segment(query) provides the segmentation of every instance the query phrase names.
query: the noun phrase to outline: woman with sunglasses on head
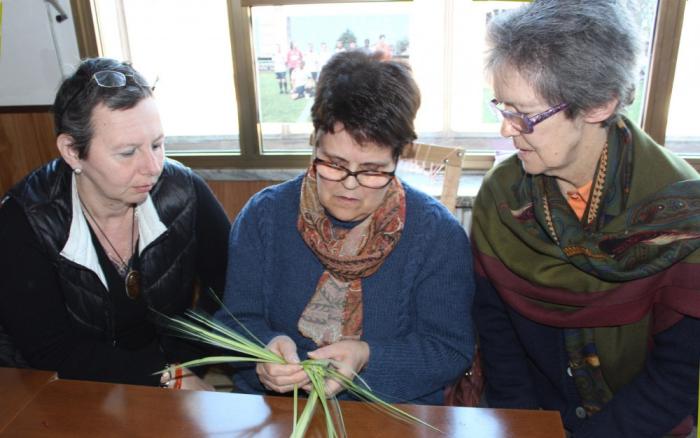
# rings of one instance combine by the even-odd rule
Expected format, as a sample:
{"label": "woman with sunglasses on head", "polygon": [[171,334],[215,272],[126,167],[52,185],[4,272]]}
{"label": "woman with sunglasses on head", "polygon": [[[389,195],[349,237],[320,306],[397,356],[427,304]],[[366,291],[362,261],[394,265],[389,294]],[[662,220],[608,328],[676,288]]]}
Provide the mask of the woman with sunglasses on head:
{"label": "woman with sunglasses on head", "polygon": [[488,27],[487,70],[492,78],[497,112],[502,116],[501,135],[512,138],[517,153],[494,168],[486,177],[474,205],[473,222],[477,286],[474,313],[483,353],[487,401],[490,407],[560,410],[565,428],[576,437],[659,437],[673,430],[685,436],[692,429],[693,413],[697,411],[698,365],[700,358],[700,286],[696,277],[700,266],[700,177],[687,163],[660,146],[622,113],[633,99],[639,81],[637,28],[623,5],[609,0],[538,0],[492,19]]}
{"label": "woman with sunglasses on head", "polygon": [[59,157],[33,172],[9,191],[0,207],[0,263],[5,272],[0,278],[0,363],[5,366],[24,366],[57,371],[58,377],[206,390],[211,387],[194,375],[178,380],[154,373],[169,365],[203,355],[194,345],[165,336],[154,321],[155,311],[168,315],[179,314],[193,305],[195,280],[222,293],[226,266],[226,240],[231,226],[223,210],[202,179],[187,168],[164,157],[164,133],[151,87],[130,65],[109,59],[99,58],[84,60],[74,74],[62,82],[53,107]]}
{"label": "woman with sunglasses on head", "polygon": [[[470,365],[474,343],[470,313],[473,290],[470,249],[466,233],[452,215],[435,200],[402,183],[394,174],[402,149],[416,139],[413,123],[421,98],[408,66],[395,61],[385,62],[359,51],[338,53],[323,67],[311,112],[314,129],[313,162],[305,174],[282,184],[265,189],[251,199],[233,224],[230,242],[229,264],[224,303],[238,320],[273,351],[286,358],[288,365],[261,364],[242,369],[234,376],[237,389],[246,392],[290,393],[296,385],[309,389],[309,381],[298,362],[306,358],[331,359],[350,380],[357,374],[378,394],[390,401],[441,404],[444,386],[456,379]],[[327,395],[334,395],[342,389],[336,381],[326,381]],[[232,328],[241,330],[235,322],[228,321]]]}

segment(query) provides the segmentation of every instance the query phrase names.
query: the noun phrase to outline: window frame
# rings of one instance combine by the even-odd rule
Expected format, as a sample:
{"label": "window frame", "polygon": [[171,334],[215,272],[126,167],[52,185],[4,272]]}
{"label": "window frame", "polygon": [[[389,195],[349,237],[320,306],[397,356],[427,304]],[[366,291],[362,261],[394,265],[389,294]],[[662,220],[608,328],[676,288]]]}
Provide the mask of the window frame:
{"label": "window frame", "polygon": [[[167,154],[191,167],[201,169],[248,169],[303,168],[308,166],[310,155],[309,151],[291,152],[262,152],[262,133],[256,96],[256,76],[253,52],[251,8],[255,6],[332,3],[361,3],[387,1],[383,0],[227,0],[234,78],[238,112],[240,152],[199,152],[187,153],[179,152]],[[668,115],[685,8],[685,0],[659,0],[655,23],[646,97],[643,107],[642,127],[658,144],[664,144]],[[100,56],[100,50],[95,19],[93,0],[71,0],[78,43],[81,58]],[[494,153],[480,153],[466,152],[463,158],[462,169],[486,171],[494,164]],[[686,158],[696,169],[700,169],[700,158]],[[449,6],[454,0],[447,0]]]}

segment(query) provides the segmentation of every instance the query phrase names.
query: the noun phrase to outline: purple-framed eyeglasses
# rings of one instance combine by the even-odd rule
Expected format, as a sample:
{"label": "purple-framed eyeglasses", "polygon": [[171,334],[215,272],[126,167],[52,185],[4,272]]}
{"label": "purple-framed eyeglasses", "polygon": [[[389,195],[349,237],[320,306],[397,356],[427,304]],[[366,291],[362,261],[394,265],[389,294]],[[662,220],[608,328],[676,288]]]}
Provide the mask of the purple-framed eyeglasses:
{"label": "purple-framed eyeglasses", "polygon": [[505,110],[498,108],[498,106],[501,102],[496,99],[491,99],[490,105],[495,114],[501,119],[505,119],[507,121],[518,131],[525,134],[529,134],[533,132],[535,125],[543,121],[557,113],[565,109],[569,106],[567,103],[562,103],[554,106],[540,113],[533,116],[528,116],[522,113]]}

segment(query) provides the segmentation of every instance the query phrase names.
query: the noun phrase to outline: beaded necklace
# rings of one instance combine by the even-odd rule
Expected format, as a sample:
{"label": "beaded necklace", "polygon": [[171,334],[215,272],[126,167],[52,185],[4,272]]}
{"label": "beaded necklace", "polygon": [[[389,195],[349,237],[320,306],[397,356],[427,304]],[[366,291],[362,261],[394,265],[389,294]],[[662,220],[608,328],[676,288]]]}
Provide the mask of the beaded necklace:
{"label": "beaded necklace", "polygon": [[[91,221],[102,235],[120,262],[119,266],[115,263],[118,272],[125,280],[125,287],[127,296],[132,300],[136,300],[140,295],[140,272],[132,266],[133,257],[128,263],[123,259],[112,243],[84,203],[80,200],[83,211],[87,214]],[[130,254],[134,255],[135,206],[132,206],[131,242]],[[110,257],[114,262],[114,258]]]}
{"label": "beaded necklace", "polygon": [[[591,224],[596,219],[600,205],[600,201],[602,197],[607,168],[608,156],[608,146],[606,142],[598,163],[597,176],[591,191],[588,212],[586,219],[586,224]],[[555,242],[559,245],[559,240],[555,230],[549,206],[548,196],[543,196],[543,209],[545,216],[546,223],[548,231]]]}

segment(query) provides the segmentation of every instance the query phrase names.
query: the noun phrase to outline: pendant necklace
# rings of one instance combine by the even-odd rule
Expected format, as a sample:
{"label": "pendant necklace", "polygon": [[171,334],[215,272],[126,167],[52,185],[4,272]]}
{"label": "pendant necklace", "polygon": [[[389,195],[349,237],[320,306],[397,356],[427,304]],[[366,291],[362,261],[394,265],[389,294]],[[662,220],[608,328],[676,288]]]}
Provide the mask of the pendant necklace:
{"label": "pendant necklace", "polygon": [[134,258],[134,241],[135,207],[132,206],[131,242],[131,252],[132,258],[129,263],[126,263],[98,223],[84,204],[82,200],[79,200],[83,209],[105,239],[121,263],[120,275],[124,275],[126,271],[125,280],[125,284],[126,294],[130,299],[135,300],[140,296],[140,289],[141,277],[140,272],[131,265],[131,262]]}

